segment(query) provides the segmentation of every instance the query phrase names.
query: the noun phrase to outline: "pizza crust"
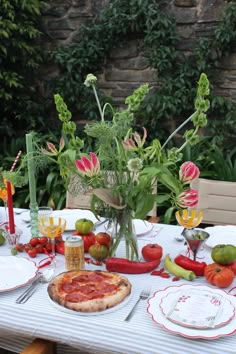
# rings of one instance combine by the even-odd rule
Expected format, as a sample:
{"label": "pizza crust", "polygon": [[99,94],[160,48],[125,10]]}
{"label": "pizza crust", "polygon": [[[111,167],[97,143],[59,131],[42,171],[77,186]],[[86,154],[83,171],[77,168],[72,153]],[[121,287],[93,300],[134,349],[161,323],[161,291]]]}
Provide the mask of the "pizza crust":
{"label": "pizza crust", "polygon": [[[73,271],[64,272],[55,277],[48,285],[48,294],[51,299],[58,304],[66,308],[79,312],[97,312],[104,311],[119,304],[127,298],[131,292],[132,285],[127,278],[120,274],[102,271],[73,270]],[[89,292],[83,291],[83,286],[91,286],[88,291]],[[88,278],[88,281],[84,280],[82,282],[78,281],[81,278]],[[94,298],[86,299],[87,295],[89,297],[94,296]],[[68,298],[73,300],[68,302]],[[81,294],[82,298],[79,298]]]}

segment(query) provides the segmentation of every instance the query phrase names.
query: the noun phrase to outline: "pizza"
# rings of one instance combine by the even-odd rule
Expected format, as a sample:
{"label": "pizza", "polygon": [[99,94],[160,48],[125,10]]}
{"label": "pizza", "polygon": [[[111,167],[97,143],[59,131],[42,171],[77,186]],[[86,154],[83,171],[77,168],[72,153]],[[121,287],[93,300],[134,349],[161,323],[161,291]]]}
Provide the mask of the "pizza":
{"label": "pizza", "polygon": [[119,304],[128,297],[131,292],[132,285],[127,278],[121,275],[115,273],[103,271],[75,270],[64,272],[52,279],[48,286],[48,293],[51,300],[64,307],[75,311],[88,313],[102,311],[113,307]]}

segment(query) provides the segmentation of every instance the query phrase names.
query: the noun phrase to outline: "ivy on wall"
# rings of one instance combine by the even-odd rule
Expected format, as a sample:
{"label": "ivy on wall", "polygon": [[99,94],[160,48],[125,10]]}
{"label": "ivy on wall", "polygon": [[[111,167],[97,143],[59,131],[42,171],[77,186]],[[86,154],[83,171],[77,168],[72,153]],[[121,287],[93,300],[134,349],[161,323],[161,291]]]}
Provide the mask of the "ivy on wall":
{"label": "ivy on wall", "polygon": [[[165,12],[166,1],[146,0],[111,0],[101,12],[99,16],[83,27],[80,32],[80,40],[67,46],[59,47],[55,55],[55,60],[61,71],[56,83],[56,91],[60,93],[69,104],[74,105],[74,109],[88,119],[96,117],[95,108],[82,81],[89,72],[97,73],[104,63],[105,59],[113,48],[115,43],[129,36],[143,37],[145,48],[148,52],[148,62],[151,67],[156,69],[158,81],[157,90],[150,95],[143,110],[142,123],[153,132],[158,135],[158,130],[162,133],[159,123],[168,120],[174,120],[187,115],[191,109],[195,93],[193,88],[201,72],[205,71],[211,81],[214,79],[215,71],[222,57],[232,52],[236,34],[236,8],[232,1],[226,3],[222,16],[213,38],[200,40],[190,57],[186,58],[179,58],[184,54],[177,51],[177,40],[175,20]],[[232,135],[232,122],[235,131],[236,123],[234,118],[234,103],[223,98],[213,96],[211,113],[212,117],[209,124],[209,132],[219,144],[224,142],[223,134],[219,134],[219,126],[226,122],[225,132],[230,130]]]}

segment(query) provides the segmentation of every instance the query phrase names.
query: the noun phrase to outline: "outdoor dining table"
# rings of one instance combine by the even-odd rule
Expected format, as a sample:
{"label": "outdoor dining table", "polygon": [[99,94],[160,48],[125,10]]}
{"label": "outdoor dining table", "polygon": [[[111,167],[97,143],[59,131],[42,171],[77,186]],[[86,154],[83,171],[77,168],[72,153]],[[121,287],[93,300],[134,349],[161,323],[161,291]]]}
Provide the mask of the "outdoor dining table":
{"label": "outdoor dining table", "polygon": [[[219,353],[230,354],[236,354],[236,317],[231,319],[231,329],[229,335],[220,335],[221,329],[215,337],[199,338],[195,328],[194,335],[181,333],[183,328],[179,325],[179,333],[169,330],[155,322],[147,309],[149,300],[141,300],[138,305],[133,315],[129,321],[124,320],[134,305],[143,289],[149,287],[151,291],[150,298],[156,292],[171,287],[180,287],[187,284],[192,286],[205,285],[212,289],[213,294],[216,288],[208,283],[204,277],[198,277],[192,281],[181,279],[173,282],[173,276],[166,278],[145,273],[146,274],[124,274],[130,281],[132,285],[132,293],[130,299],[124,306],[120,306],[107,313],[97,313],[97,315],[81,314],[74,312],[64,312],[63,308],[55,307],[49,299],[47,292],[47,284],[42,284],[28,301],[23,304],[17,304],[16,300],[19,296],[30,284],[25,285],[9,291],[0,292],[0,347],[18,353],[35,338],[42,338],[57,342],[57,353],[71,353],[126,354],[156,354],[160,353],[175,354],[183,353],[190,354],[215,354]],[[186,254],[187,246],[184,241],[177,241],[176,237],[180,235],[183,229],[179,226],[158,224],[151,224],[150,231],[138,236],[139,250],[147,243],[157,243],[163,247],[163,257],[168,253],[173,260],[179,253]],[[30,227],[25,221],[25,213],[19,215],[15,214],[15,224],[24,231],[20,242],[28,242],[30,238]],[[210,247],[204,246],[199,253],[199,260],[208,263],[212,263]],[[56,254],[56,275],[65,271],[64,255]],[[5,256],[13,257],[8,243],[0,247],[0,257]],[[38,264],[41,259],[46,258],[43,253],[32,259],[25,253],[19,253],[14,257],[26,257]],[[106,267],[86,263],[86,269],[97,270],[104,270]],[[107,231],[106,224],[97,227],[96,232]],[[236,287],[236,279],[229,287],[223,290],[227,292]],[[5,213],[4,208],[0,208],[0,221],[4,219]],[[73,230],[67,230],[62,237],[71,234]],[[236,309],[236,298],[232,295],[232,302]],[[122,245],[118,255],[122,256]],[[206,328],[206,333],[210,333],[211,329]],[[163,267],[163,260],[158,268]]]}

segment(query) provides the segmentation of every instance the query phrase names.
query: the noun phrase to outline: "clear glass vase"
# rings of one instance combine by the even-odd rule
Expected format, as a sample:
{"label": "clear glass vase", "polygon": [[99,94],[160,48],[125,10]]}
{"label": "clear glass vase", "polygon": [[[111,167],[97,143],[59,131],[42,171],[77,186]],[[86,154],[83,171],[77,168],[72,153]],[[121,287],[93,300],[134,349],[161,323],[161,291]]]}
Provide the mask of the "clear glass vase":
{"label": "clear glass vase", "polygon": [[121,255],[127,259],[133,261],[138,261],[139,257],[137,237],[133,223],[132,212],[131,210],[124,209],[115,212],[115,216],[112,220],[112,230],[111,234],[112,240],[112,245],[110,249],[110,256],[112,257],[116,256],[116,252],[119,246],[121,241],[124,241],[125,247],[125,256]]}

